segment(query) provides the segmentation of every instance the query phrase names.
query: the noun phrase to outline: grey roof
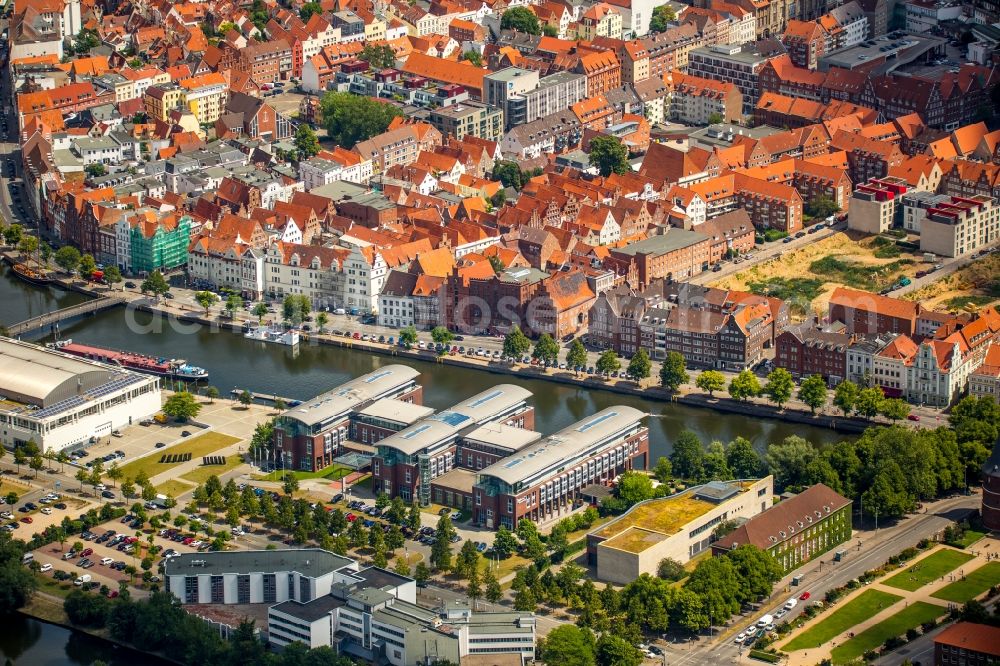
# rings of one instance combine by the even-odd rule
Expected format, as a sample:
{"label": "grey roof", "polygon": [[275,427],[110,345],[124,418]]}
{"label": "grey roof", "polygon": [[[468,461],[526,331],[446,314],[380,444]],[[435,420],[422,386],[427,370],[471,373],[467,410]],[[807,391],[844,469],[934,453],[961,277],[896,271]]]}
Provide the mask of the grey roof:
{"label": "grey roof", "polygon": [[112,367],[46,349],[42,347],[5,338],[0,338],[0,393],[44,407],[75,395],[82,391],[97,387],[110,381],[113,377]]}
{"label": "grey roof", "polygon": [[354,576],[363,580],[365,586],[375,588],[383,591],[387,588],[394,588],[412,581],[413,579],[393,572],[386,569],[372,566],[362,570],[353,574]]}
{"label": "grey roof", "polygon": [[345,601],[330,595],[324,595],[306,603],[290,600],[274,605],[269,609],[269,613],[273,611],[282,613],[309,623],[314,622],[328,615],[334,610],[345,605]]}
{"label": "grey roof", "polygon": [[392,449],[407,455],[412,455],[451,439],[464,430],[481,425],[502,416],[526,401],[532,394],[527,389],[509,384],[501,384],[476,395],[449,409],[425,418],[409,427],[378,442],[377,449]]}
{"label": "grey roof", "polygon": [[310,578],[315,578],[353,564],[353,560],[322,549],[294,549],[239,551],[225,551],[198,553],[186,553],[166,560],[165,575],[208,575],[270,573],[293,571]]}
{"label": "grey roof", "polygon": [[480,483],[487,477],[492,477],[511,485],[521,482],[533,485],[540,479],[548,475],[554,475],[596,452],[595,448],[603,445],[604,441],[639,424],[646,414],[632,407],[620,405],[609,407],[550,436],[522,450],[515,455],[501,460],[480,471]]}
{"label": "grey roof", "polygon": [[658,236],[653,236],[614,250],[615,253],[630,256],[641,254],[660,255],[686,247],[708,239],[706,235],[693,231],[673,227],[668,233]]}
{"label": "grey roof", "polygon": [[406,425],[412,424],[418,420],[429,416],[435,412],[432,408],[400,400],[384,398],[374,402],[363,409],[357,411],[357,415],[383,419]]}
{"label": "grey roof", "polygon": [[466,434],[464,439],[515,451],[520,449],[539,440],[543,436],[539,432],[495,422],[490,422]]}
{"label": "grey roof", "polygon": [[328,392],[306,401],[282,413],[281,417],[295,420],[307,425],[314,425],[331,418],[337,418],[365,404],[385,396],[414,381],[419,374],[417,370],[405,365],[393,364],[384,367],[351,380]]}

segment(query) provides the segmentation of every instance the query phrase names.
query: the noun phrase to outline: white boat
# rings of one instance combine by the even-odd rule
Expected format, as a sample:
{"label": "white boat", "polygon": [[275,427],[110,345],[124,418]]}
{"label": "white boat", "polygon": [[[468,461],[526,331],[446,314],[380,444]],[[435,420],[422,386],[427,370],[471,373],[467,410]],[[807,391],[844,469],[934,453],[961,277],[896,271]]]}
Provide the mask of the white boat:
{"label": "white boat", "polygon": [[280,344],[288,346],[297,346],[300,340],[300,335],[298,331],[293,329],[287,331],[275,326],[269,327],[264,327],[258,326],[249,328],[244,332],[244,337],[249,339]]}

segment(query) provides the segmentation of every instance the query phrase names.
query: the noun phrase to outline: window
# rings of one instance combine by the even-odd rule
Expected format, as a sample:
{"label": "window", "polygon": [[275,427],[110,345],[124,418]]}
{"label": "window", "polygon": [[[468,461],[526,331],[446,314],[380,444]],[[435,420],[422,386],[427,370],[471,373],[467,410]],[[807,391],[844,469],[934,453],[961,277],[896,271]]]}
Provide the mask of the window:
{"label": "window", "polygon": [[213,575],[211,578],[211,603],[224,603],[224,576],[217,576]]}
{"label": "window", "polygon": [[276,574],[263,574],[263,600],[265,603],[270,602],[276,602]]}
{"label": "window", "polygon": [[295,595],[294,574],[290,573],[287,576],[287,599],[294,599]]}
{"label": "window", "polygon": [[250,603],[250,575],[239,575],[237,580],[238,586],[238,603],[242,604],[246,604]]}
{"label": "window", "polygon": [[197,576],[185,576],[185,599],[186,603],[197,603],[198,601],[199,582]]}

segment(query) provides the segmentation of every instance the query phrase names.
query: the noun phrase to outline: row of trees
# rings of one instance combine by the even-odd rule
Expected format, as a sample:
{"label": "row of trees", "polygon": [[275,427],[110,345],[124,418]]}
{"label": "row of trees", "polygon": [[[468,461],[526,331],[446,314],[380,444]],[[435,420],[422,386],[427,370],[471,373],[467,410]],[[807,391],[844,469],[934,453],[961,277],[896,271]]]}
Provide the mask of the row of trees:
{"label": "row of trees", "polygon": [[[550,366],[559,365],[560,345],[549,333],[543,333],[533,344],[516,324],[505,336],[502,349],[504,356],[519,359],[531,352],[531,357]],[[653,364],[645,350],[639,350],[630,360],[626,372],[629,377],[638,381],[650,376]],[[573,339],[566,350],[565,363],[571,369],[586,367],[588,359],[587,352],[580,339]],[[595,364],[596,372],[604,374],[610,374],[621,369],[621,361],[615,351],[609,350],[601,354]]]}

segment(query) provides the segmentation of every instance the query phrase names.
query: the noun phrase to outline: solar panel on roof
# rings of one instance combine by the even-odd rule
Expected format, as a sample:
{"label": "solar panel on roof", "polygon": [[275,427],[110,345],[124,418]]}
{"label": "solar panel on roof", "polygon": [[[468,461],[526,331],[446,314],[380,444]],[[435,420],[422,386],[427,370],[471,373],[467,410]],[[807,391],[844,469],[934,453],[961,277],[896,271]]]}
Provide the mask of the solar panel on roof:
{"label": "solar panel on roof", "polygon": [[432,426],[425,424],[413,430],[402,435],[402,438],[406,439],[410,439],[427,430]]}
{"label": "solar panel on roof", "polygon": [[442,422],[452,427],[456,427],[468,420],[471,420],[469,416],[460,413],[449,411],[444,411],[437,414],[427,417],[431,420]]}
{"label": "solar panel on roof", "polygon": [[386,370],[377,373],[365,379],[364,382],[369,384],[374,382],[382,378],[392,375],[394,373],[390,370]]}

